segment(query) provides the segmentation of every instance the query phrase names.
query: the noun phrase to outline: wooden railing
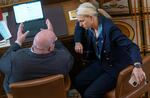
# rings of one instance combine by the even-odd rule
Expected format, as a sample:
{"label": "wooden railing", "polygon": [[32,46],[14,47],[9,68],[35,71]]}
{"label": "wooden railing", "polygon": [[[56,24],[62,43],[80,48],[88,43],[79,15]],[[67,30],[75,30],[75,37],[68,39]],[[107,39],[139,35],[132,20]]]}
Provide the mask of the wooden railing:
{"label": "wooden railing", "polygon": [[31,1],[33,0],[0,0],[0,8],[6,8],[12,6],[12,5],[25,2]]}

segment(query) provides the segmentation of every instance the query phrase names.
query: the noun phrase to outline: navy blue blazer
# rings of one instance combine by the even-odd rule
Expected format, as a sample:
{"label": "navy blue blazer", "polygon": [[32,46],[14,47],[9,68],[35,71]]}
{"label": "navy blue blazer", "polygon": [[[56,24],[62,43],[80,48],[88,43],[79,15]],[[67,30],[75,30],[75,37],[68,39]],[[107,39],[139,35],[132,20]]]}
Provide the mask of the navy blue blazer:
{"label": "navy blue blazer", "polygon": [[[99,24],[99,26],[102,25],[102,31],[99,36],[97,40],[93,34],[93,33],[92,29],[88,29],[87,32],[88,38],[90,42],[91,45],[90,45],[89,49],[92,50],[91,48],[94,48],[94,51],[97,56],[98,59],[96,59],[100,62],[101,66],[104,66],[104,69],[114,77],[118,77],[117,76],[119,72],[130,64],[132,64],[132,66],[135,62],[139,62],[142,63],[139,47],[124,35],[121,31],[110,19],[106,18],[103,16],[98,16]],[[97,55],[97,51],[99,51],[99,55]],[[76,37],[80,37],[82,36],[77,36],[76,34]]]}
{"label": "navy blue blazer", "polygon": [[86,33],[86,30],[84,28],[79,26],[79,22],[77,21],[75,26],[74,35],[74,41],[77,42],[82,42],[83,38],[83,33]]}

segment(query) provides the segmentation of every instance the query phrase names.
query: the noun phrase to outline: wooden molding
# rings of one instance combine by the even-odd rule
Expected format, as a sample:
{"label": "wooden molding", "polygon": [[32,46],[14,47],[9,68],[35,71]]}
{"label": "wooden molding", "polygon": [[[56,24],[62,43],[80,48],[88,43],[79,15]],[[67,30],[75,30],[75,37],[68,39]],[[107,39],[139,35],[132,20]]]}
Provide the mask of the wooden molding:
{"label": "wooden molding", "polygon": [[12,5],[26,2],[33,1],[31,0],[4,0],[0,1],[0,8],[4,9],[5,8],[13,6]]}

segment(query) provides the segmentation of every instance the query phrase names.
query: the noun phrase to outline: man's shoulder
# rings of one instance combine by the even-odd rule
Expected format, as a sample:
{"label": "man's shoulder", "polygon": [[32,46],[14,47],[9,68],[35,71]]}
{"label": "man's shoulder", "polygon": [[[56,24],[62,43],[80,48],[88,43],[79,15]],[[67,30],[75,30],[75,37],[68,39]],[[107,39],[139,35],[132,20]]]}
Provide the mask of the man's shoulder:
{"label": "man's shoulder", "polygon": [[23,48],[21,49],[20,49],[12,54],[16,56],[21,56],[26,55],[30,52],[31,52],[29,48]]}
{"label": "man's shoulder", "polygon": [[65,49],[55,49],[55,51],[54,51],[56,55],[55,54],[56,58],[67,60],[69,60],[71,57],[72,59],[72,57],[71,53],[66,49],[68,48],[63,48]]}
{"label": "man's shoulder", "polygon": [[61,55],[59,56],[65,57],[71,54],[69,52],[67,49],[55,49],[54,51],[56,55]]}

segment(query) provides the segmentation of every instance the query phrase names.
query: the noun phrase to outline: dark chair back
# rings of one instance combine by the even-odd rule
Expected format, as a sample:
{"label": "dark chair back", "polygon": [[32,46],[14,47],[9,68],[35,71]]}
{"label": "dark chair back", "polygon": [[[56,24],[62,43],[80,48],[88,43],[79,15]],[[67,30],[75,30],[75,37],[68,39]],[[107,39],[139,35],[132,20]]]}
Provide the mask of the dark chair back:
{"label": "dark chair back", "polygon": [[10,84],[10,89],[11,87],[12,91],[13,98],[66,98],[66,90],[64,82],[64,76],[60,74],[58,75],[54,75],[42,78],[31,80],[23,81]]}

